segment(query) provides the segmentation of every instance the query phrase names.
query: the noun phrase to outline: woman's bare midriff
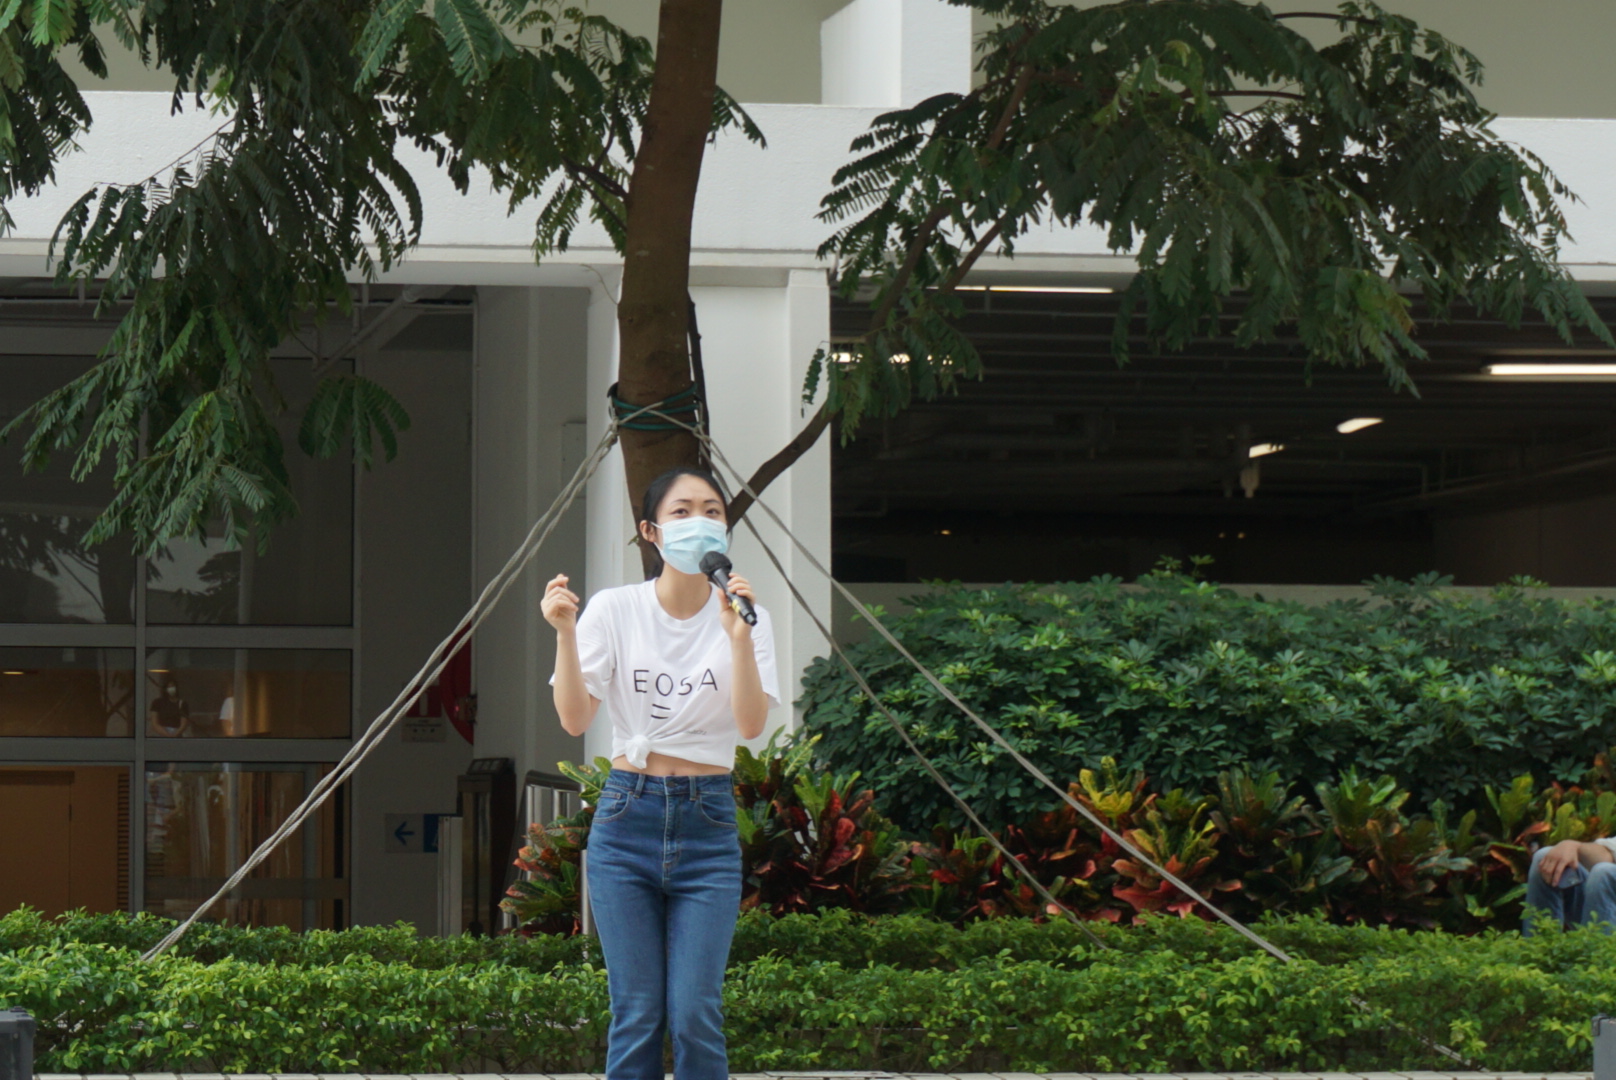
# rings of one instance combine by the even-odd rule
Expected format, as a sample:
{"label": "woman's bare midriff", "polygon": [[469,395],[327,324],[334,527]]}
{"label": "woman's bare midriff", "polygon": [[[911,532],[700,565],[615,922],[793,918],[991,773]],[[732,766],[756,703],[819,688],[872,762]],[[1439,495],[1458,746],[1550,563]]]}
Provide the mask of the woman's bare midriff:
{"label": "woman's bare midriff", "polygon": [[653,752],[648,754],[646,767],[642,769],[633,767],[625,756],[619,756],[613,759],[612,768],[629,772],[636,772],[654,776],[688,776],[721,775],[732,771],[724,767],[701,763]]}

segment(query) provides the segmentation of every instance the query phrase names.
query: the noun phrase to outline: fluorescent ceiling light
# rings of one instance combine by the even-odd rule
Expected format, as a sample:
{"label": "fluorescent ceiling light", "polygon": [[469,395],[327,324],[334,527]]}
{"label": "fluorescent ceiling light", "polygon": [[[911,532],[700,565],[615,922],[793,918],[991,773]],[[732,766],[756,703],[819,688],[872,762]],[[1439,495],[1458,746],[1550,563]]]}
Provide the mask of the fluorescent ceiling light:
{"label": "fluorescent ceiling light", "polygon": [[1344,434],[1350,434],[1378,424],[1383,423],[1383,418],[1367,417],[1360,417],[1347,420],[1337,425],[1337,432]]}
{"label": "fluorescent ceiling light", "polygon": [[[831,362],[845,366],[855,363],[858,359],[857,353],[849,351],[834,351],[829,354]],[[890,355],[889,362],[894,365],[901,366],[909,364],[911,359],[907,353],[895,353]]]}
{"label": "fluorescent ceiling light", "polygon": [[1503,363],[1488,365],[1483,369],[1484,373],[1491,376],[1516,377],[1595,377],[1616,377],[1616,363],[1545,363],[1539,364]]}
{"label": "fluorescent ceiling light", "polygon": [[1111,287],[1067,286],[1010,286],[994,285],[990,286],[976,285],[961,285],[955,287],[955,291],[1010,293],[1079,294],[1111,294],[1116,291]]}
{"label": "fluorescent ceiling light", "polygon": [[1282,451],[1285,448],[1283,444],[1269,443],[1264,443],[1251,446],[1248,451],[1248,457],[1255,458],[1268,455]]}
{"label": "fluorescent ceiling light", "polygon": [[1024,293],[1077,294],[1112,294],[1115,290],[1110,287],[1103,287],[1075,286],[1069,287],[1047,286],[1003,286],[996,285],[987,287],[990,292]]}

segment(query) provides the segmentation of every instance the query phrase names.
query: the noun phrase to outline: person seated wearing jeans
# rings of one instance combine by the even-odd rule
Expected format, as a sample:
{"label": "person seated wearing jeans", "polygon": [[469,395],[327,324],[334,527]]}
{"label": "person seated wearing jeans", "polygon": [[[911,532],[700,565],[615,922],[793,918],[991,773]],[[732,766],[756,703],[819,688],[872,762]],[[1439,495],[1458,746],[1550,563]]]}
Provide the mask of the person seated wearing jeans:
{"label": "person seated wearing jeans", "polygon": [[1568,840],[1538,850],[1534,855],[1528,877],[1523,934],[1530,936],[1534,920],[1544,913],[1562,928],[1598,922],[1607,933],[1616,930],[1616,838],[1602,838],[1591,842]]}

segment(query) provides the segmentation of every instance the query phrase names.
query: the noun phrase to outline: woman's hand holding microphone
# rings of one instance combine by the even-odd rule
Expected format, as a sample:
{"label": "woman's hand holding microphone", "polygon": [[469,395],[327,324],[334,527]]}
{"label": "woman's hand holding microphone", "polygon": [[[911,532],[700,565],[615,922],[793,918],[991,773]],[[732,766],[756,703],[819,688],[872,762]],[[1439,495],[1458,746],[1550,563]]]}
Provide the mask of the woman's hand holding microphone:
{"label": "woman's hand holding microphone", "polygon": [[751,627],[738,612],[730,597],[739,595],[755,605],[756,599],[749,582],[741,575],[730,573],[727,582],[727,594],[723,598],[719,612],[722,625],[731,642],[751,641]]}

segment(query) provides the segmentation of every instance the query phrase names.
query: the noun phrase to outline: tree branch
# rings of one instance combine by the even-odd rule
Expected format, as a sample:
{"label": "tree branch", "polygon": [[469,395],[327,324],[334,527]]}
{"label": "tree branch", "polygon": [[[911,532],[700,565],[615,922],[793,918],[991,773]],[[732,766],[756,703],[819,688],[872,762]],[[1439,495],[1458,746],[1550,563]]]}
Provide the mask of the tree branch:
{"label": "tree branch", "polygon": [[1280,98],[1301,101],[1311,100],[1305,95],[1291,92],[1273,90],[1207,90],[1208,96],[1254,96]]}
{"label": "tree branch", "polygon": [[931,235],[958,200],[954,200],[933,209],[924,221],[911,242],[904,261],[893,277],[884,297],[876,308],[871,319],[872,332],[878,330],[892,311],[925,251]]}
{"label": "tree branch", "polygon": [[[758,495],[814,446],[831,422],[829,402],[823,404],[801,431],[785,446],[757,469],[745,486]],[[894,278],[893,286],[872,319],[872,328],[878,329],[896,304],[902,286],[912,274],[931,235],[950,210],[949,203],[932,210],[911,244],[905,262]],[[1000,146],[1031,81],[1031,65],[1023,69],[1004,111],[984,148],[990,151]],[[1003,230],[1007,219],[1000,219],[987,229],[941,287],[941,291],[951,291]],[[753,496],[744,490],[736,493],[726,510],[726,518],[731,528],[741,520],[754,502]],[[699,355],[699,338],[695,324],[695,305],[691,302],[690,319],[693,361]]]}
{"label": "tree branch", "polygon": [[616,180],[603,170],[591,163],[575,161],[569,158],[563,158],[563,163],[569,172],[579,173],[591,180],[595,186],[621,200],[627,199],[628,191]]}
{"label": "tree branch", "polygon": [[[711,420],[708,402],[702,348],[702,340],[697,317],[697,307],[694,298],[687,295],[687,314],[689,347],[692,377],[699,405],[700,426],[707,435],[711,437]],[[704,444],[700,449],[703,466],[711,470],[711,464]]]}
{"label": "tree branch", "polygon": [[1327,12],[1296,11],[1292,12],[1276,13],[1271,17],[1277,19],[1290,19],[1295,18],[1318,19],[1338,22],[1342,21],[1355,22],[1362,24],[1377,24],[1379,20],[1362,16],[1349,16],[1338,12],[1332,13]]}
{"label": "tree branch", "polygon": [[938,288],[939,293],[947,293],[955,289],[967,274],[976,261],[984,254],[986,249],[1002,232],[1006,219],[1001,218],[989,228],[960,262],[949,276]]}
{"label": "tree branch", "polygon": [[1029,64],[1024,66],[1015,84],[1005,108],[983,149],[990,152],[997,149],[1002,142],[1014,117],[1030,85],[1034,72],[1033,66]]}
{"label": "tree branch", "polygon": [[[806,453],[817,441],[829,425],[831,419],[828,404],[822,406],[799,433],[783,448],[759,467],[748,481],[747,486],[754,493],[759,494]],[[739,522],[753,503],[753,497],[744,490],[736,493],[726,510],[726,518],[731,529]]]}
{"label": "tree branch", "polygon": [[[957,197],[935,208],[924,221],[911,242],[904,261],[894,275],[885,295],[872,316],[871,322],[872,332],[877,332],[892,311],[924,253],[927,245],[937,227],[959,201]],[[984,154],[996,150],[1002,143],[1031,82],[1035,69],[1029,64],[1024,66],[995,127],[984,145]]]}
{"label": "tree branch", "polygon": [[[896,305],[937,228],[960,200],[956,197],[933,209],[927,216],[911,241],[903,263],[894,275],[886,293],[872,315],[870,336],[878,333]],[[796,437],[760,467],[748,482],[751,492],[758,493],[811,449],[830,424],[831,416],[828,400]],[[1003,110],[983,147],[983,154],[991,153],[1001,146],[1037,72],[1033,64],[1025,64],[1019,73]],[[1007,219],[1001,218],[989,227],[941,286],[942,291],[951,291],[1003,230]],[[742,490],[732,500],[726,515],[732,527],[742,518],[753,502],[753,497]],[[1032,35],[1030,29],[1017,46],[1018,50]]]}
{"label": "tree branch", "polygon": [[594,198],[596,208],[616,226],[620,232],[626,232],[626,223],[623,218],[610,207],[606,200],[612,193],[604,191],[588,177],[574,174],[570,166],[564,165],[567,170],[574,180],[588,186]]}

